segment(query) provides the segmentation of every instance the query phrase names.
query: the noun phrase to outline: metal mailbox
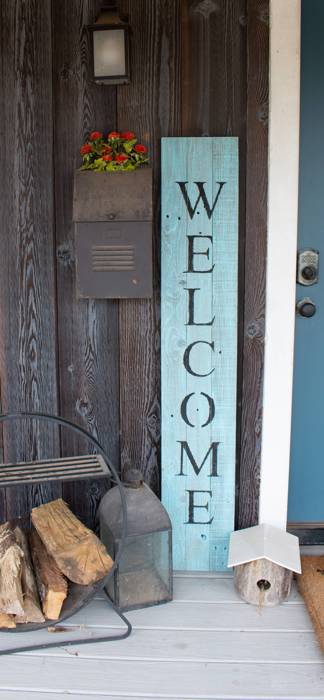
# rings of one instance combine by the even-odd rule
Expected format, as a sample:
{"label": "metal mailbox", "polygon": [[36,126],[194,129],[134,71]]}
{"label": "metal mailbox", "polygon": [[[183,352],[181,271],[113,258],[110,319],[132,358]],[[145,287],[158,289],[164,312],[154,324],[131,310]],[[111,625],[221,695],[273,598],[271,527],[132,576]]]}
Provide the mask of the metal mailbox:
{"label": "metal mailbox", "polygon": [[152,296],[152,169],[147,167],[133,172],[104,172],[78,171],[75,175],[73,209],[73,219],[75,223],[76,281],[78,298],[148,298]]}

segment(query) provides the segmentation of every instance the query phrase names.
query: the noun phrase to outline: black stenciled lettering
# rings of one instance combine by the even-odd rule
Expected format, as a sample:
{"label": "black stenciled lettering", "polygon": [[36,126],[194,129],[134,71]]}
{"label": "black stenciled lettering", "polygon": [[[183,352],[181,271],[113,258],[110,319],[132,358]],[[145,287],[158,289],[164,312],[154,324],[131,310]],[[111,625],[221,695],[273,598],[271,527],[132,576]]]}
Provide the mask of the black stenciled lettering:
{"label": "black stenciled lettering", "polygon": [[218,450],[219,442],[212,442],[200,466],[198,464],[192,453],[191,449],[186,441],[176,441],[181,445],[180,464],[180,472],[176,475],[181,476],[185,476],[183,469],[184,465],[184,455],[186,454],[193,468],[196,475],[199,476],[200,473],[209,455],[211,454],[211,470],[209,476],[212,477],[217,477],[218,475],[217,469],[218,465],[217,456],[218,458]]}
{"label": "black stenciled lettering", "polygon": [[217,182],[218,186],[218,190],[214,201],[211,207],[208,201],[204,188],[205,182],[196,181],[193,183],[197,186],[198,192],[198,196],[195,204],[193,206],[190,200],[188,194],[186,186],[188,183],[188,181],[177,181],[184,199],[189,215],[191,219],[193,218],[200,201],[202,200],[205,210],[209,219],[211,219],[219,198],[222,190],[226,182]]}
{"label": "black stenciled lettering", "polygon": [[195,292],[200,290],[200,288],[185,288],[185,291],[189,291],[188,308],[188,319],[187,326],[211,326],[215,320],[215,316],[208,322],[199,322],[195,321],[194,314],[194,310]]}
{"label": "black stenciled lettering", "polygon": [[214,341],[210,342],[201,340],[197,340],[190,344],[186,349],[183,356],[183,363],[185,368],[188,373],[194,376],[199,377],[204,377],[208,376],[214,372],[216,368],[212,368],[209,372],[205,373],[199,373],[194,371],[191,366],[190,361],[190,354],[192,350],[196,345],[203,344],[210,346],[214,353]]}
{"label": "black stenciled lettering", "polygon": [[206,235],[187,235],[188,243],[188,269],[183,272],[186,273],[199,273],[204,274],[213,272],[215,265],[214,263],[209,269],[203,270],[198,270],[194,268],[194,256],[206,256],[208,261],[210,257],[210,248],[208,247],[206,251],[198,251],[194,250],[194,243],[195,239],[200,239],[198,240],[206,239],[210,240],[212,244],[212,236]]}
{"label": "black stenciled lettering", "polygon": [[200,520],[195,520],[195,509],[205,509],[208,513],[209,507],[209,502],[200,505],[195,502],[194,498],[196,494],[208,494],[212,498],[212,492],[208,490],[187,490],[189,495],[188,514],[188,521],[184,524],[211,524],[214,518],[213,516],[208,520],[198,521]]}
{"label": "black stenciled lettering", "polygon": [[[210,424],[213,420],[215,416],[215,404],[213,399],[207,394],[203,392],[199,393],[206,398],[208,403],[209,413],[208,417],[206,422],[199,427],[205,427]],[[187,413],[187,405],[191,397],[195,395],[195,392],[194,392],[187,395],[183,400],[181,404],[180,410],[181,416],[184,421],[188,426],[193,427],[197,427],[189,421]]]}

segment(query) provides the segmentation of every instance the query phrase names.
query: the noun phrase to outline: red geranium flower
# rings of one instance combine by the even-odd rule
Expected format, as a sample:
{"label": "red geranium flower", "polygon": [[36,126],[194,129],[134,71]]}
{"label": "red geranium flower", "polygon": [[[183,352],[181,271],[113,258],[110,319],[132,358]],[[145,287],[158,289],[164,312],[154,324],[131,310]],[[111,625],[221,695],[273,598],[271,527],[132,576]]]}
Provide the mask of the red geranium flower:
{"label": "red geranium flower", "polygon": [[141,144],[138,144],[134,146],[134,150],[138,153],[147,153],[148,148]]}
{"label": "red geranium flower", "polygon": [[115,159],[117,163],[122,163],[128,160],[128,158],[127,156],[123,154],[118,154]]}
{"label": "red geranium flower", "polygon": [[93,131],[90,135],[89,139],[92,141],[98,140],[98,139],[102,138],[103,135],[102,132],[97,131]]}
{"label": "red geranium flower", "polygon": [[112,148],[109,146],[105,146],[103,150],[103,152],[105,155],[110,153],[112,152]]}
{"label": "red geranium flower", "polygon": [[108,139],[115,140],[113,139],[118,139],[120,138],[120,134],[119,132],[115,132],[113,131],[108,134]]}
{"label": "red geranium flower", "polygon": [[89,153],[93,150],[91,145],[89,144],[84,144],[80,149],[81,156]]}
{"label": "red geranium flower", "polygon": [[135,138],[135,133],[131,131],[121,132],[121,138],[127,140],[131,140]]}
{"label": "red geranium flower", "polygon": [[113,160],[113,156],[111,155],[105,155],[101,158],[105,161],[111,161]]}

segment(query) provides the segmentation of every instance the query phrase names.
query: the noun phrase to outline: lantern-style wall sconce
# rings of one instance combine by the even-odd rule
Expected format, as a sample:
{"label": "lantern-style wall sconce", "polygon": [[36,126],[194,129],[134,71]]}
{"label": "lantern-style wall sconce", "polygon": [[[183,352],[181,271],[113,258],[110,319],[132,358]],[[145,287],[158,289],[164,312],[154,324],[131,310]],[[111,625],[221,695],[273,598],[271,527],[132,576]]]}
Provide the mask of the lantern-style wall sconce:
{"label": "lantern-style wall sconce", "polygon": [[130,80],[129,57],[129,26],[127,22],[119,16],[116,3],[112,2],[110,5],[106,5],[102,7],[94,25],[90,25],[88,28],[92,35],[93,53],[93,76],[96,83],[109,85],[118,84],[127,84]]}
{"label": "lantern-style wall sconce", "polygon": [[[114,602],[120,609],[127,610],[155,605],[167,602],[172,599],[172,530],[169,516],[157,497],[143,481],[142,474],[137,470],[131,469],[126,472],[124,484],[127,515],[127,535],[119,564],[108,583],[107,591]],[[99,507],[100,537],[111,556],[115,559],[121,543],[123,515],[118,487],[113,487],[103,498]]]}

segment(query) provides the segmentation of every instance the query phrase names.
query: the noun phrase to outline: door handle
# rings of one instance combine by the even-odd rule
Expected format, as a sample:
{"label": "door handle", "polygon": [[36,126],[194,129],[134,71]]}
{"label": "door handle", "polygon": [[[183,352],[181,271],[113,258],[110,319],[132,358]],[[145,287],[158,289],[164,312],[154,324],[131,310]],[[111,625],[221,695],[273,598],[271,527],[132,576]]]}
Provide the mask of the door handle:
{"label": "door handle", "polygon": [[315,315],[317,309],[315,303],[309,298],[303,298],[303,299],[296,303],[296,311],[297,315],[306,318],[310,318]]}

